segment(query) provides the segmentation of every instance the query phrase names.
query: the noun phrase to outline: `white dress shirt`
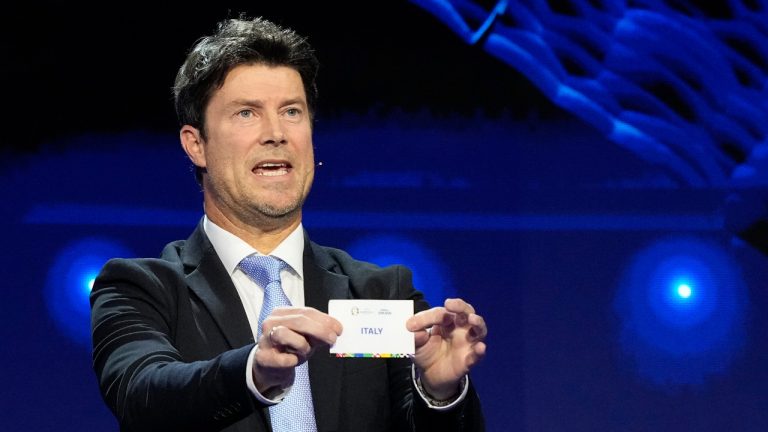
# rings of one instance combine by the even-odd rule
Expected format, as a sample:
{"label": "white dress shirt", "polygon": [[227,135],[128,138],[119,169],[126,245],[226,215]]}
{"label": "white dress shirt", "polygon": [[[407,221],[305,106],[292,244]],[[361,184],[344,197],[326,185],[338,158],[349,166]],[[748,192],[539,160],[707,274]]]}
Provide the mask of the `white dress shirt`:
{"label": "white dress shirt", "polygon": [[[205,215],[203,223],[204,230],[226,270],[230,276],[241,300],[255,341],[259,333],[258,320],[263,303],[264,293],[264,287],[260,286],[250,278],[238,266],[243,259],[253,254],[264,255],[238,237],[213,223]],[[304,238],[302,225],[300,225],[269,254],[278,258],[289,264],[280,273],[283,290],[293,306],[304,307],[303,272],[303,260]],[[273,399],[268,399],[258,391],[253,380],[252,369],[256,347],[249,354],[246,372],[247,386],[257,399],[266,404],[276,404],[286,397],[291,387],[275,395]]]}

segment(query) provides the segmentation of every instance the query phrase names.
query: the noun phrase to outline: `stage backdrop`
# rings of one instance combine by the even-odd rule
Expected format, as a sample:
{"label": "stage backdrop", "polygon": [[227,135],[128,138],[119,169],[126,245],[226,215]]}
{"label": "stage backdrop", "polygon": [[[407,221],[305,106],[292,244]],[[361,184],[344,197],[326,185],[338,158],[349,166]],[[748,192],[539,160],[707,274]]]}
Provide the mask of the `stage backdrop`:
{"label": "stage backdrop", "polygon": [[[434,305],[454,295],[469,300],[488,322],[488,355],[472,372],[491,431],[768,431],[768,344],[762,335],[768,326],[768,260],[761,235],[765,212],[765,129],[752,117],[767,109],[750,98],[766,92],[765,4],[732,2],[714,11],[657,2],[535,2],[415,2],[383,6],[374,14],[359,12],[354,3],[298,8],[253,5],[186,9],[169,7],[107,11],[64,6],[8,10],[9,63],[4,68],[10,111],[3,136],[0,182],[4,203],[2,341],[1,429],[40,431],[117,431],[116,422],[102,402],[91,366],[88,294],[93,277],[108,257],[156,257],[165,243],[187,237],[202,215],[202,196],[179,144],[170,93],[174,72],[197,37],[212,31],[217,20],[241,11],[270,18],[310,36],[323,65],[320,78],[321,108],[315,125],[316,177],[303,222],[312,239],[382,265],[401,263],[412,267],[416,284]],[[730,93],[708,88],[706,66],[739,64]],[[689,33],[714,35],[709,48],[687,45]],[[594,54],[604,52],[599,62],[580,56],[579,46]],[[736,19],[757,30],[727,30]],[[722,94],[723,101],[701,100],[700,95]],[[744,64],[731,53],[740,51],[753,60]],[[693,49],[711,49],[710,57],[690,54]],[[699,82],[698,94],[684,91]],[[722,49],[720,36],[732,42]]]}

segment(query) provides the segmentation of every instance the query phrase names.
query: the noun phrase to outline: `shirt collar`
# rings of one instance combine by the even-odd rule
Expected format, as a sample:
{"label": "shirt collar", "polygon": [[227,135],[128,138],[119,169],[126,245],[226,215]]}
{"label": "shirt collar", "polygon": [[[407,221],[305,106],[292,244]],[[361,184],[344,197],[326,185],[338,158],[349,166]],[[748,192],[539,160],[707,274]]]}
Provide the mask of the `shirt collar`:
{"label": "shirt collar", "polygon": [[[257,250],[238,237],[215,224],[204,215],[203,228],[228,273],[232,275],[237,269],[240,262],[246,257],[253,254],[261,255]],[[301,222],[270,254],[272,256],[279,258],[288,264],[293,271],[303,280],[303,260],[304,238]]]}

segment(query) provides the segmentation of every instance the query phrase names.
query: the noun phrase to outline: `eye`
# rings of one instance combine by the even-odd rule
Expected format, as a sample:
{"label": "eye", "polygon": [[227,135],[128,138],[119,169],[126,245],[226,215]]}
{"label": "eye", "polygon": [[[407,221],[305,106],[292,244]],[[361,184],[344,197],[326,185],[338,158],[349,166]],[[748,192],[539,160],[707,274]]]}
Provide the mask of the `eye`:
{"label": "eye", "polygon": [[293,117],[297,116],[301,114],[301,110],[298,108],[289,108],[286,110],[286,114],[289,116]]}
{"label": "eye", "polygon": [[241,117],[242,118],[252,118],[254,114],[252,110],[248,109],[243,109],[245,110],[238,111],[237,116]]}

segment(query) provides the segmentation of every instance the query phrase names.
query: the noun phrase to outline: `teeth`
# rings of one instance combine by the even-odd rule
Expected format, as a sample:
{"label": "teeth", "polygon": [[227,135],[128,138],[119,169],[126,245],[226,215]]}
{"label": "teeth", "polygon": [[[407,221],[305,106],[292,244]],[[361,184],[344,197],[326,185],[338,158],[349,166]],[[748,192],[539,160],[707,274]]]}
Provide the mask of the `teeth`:
{"label": "teeth", "polygon": [[289,165],[286,163],[263,163],[259,164],[254,172],[258,175],[265,176],[278,176],[287,174]]}
{"label": "teeth", "polygon": [[284,175],[288,173],[288,169],[277,169],[279,170],[260,171],[256,174],[263,176],[275,176]]}

